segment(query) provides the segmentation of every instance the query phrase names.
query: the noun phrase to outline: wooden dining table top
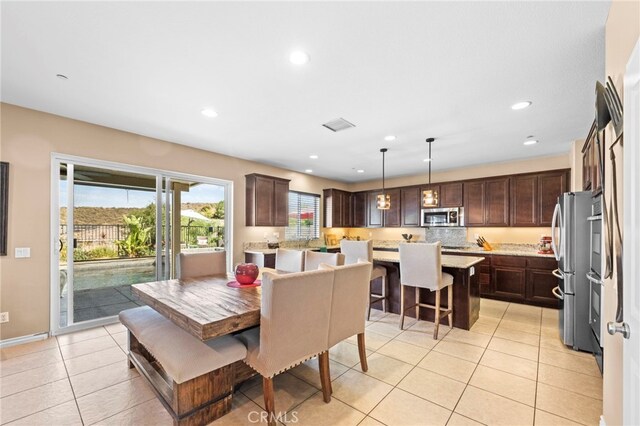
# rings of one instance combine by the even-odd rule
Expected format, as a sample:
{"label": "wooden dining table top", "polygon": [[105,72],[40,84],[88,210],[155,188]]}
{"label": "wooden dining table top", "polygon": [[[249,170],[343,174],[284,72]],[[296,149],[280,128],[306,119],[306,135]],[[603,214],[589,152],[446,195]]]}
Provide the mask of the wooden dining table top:
{"label": "wooden dining table top", "polygon": [[166,317],[185,330],[202,340],[206,340],[259,325],[260,321],[261,287],[235,288],[225,285],[231,280],[226,276],[220,275],[186,279],[179,279],[151,282],[132,285],[132,292],[145,303]]}

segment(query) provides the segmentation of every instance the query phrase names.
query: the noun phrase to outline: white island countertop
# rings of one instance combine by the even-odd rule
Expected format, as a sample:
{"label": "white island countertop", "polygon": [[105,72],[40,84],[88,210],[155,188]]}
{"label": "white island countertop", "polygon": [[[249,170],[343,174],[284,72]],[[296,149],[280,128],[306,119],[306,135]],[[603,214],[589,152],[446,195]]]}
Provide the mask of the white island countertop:
{"label": "white island countertop", "polygon": [[[483,261],[484,257],[450,255],[442,255],[442,266],[444,267],[451,268],[466,269]],[[399,252],[373,250],[373,260],[376,261],[398,263],[400,262]]]}

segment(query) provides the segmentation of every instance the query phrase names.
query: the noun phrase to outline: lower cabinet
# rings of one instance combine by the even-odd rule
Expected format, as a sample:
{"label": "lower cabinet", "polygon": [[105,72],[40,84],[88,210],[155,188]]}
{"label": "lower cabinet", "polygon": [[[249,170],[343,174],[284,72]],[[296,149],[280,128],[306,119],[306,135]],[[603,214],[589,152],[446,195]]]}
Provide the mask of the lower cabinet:
{"label": "lower cabinet", "polygon": [[[480,287],[480,296],[510,302],[521,303],[552,308],[558,308],[558,301],[552,293],[552,289],[557,286],[557,279],[552,275],[552,271],[557,268],[557,263],[554,259],[539,257],[469,254],[469,256],[482,256],[486,259],[476,266]],[[459,255],[461,253],[450,253]]]}

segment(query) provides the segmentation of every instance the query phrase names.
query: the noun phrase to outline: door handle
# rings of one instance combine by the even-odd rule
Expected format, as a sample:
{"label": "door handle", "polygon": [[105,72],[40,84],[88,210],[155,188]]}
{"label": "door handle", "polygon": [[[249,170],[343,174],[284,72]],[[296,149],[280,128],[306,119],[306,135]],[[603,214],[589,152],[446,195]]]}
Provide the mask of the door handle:
{"label": "door handle", "polygon": [[630,329],[627,323],[626,322],[620,323],[622,324],[618,325],[617,326],[615,322],[608,322],[607,325],[607,330],[610,335],[614,335],[617,333],[621,333],[622,335],[625,339],[629,339],[630,335]]}
{"label": "door handle", "polygon": [[552,289],[552,293],[553,293],[555,297],[561,300],[565,299],[564,298],[560,291],[559,286],[558,288],[557,286]]}
{"label": "door handle", "polygon": [[591,272],[590,272],[586,274],[586,278],[591,282],[595,284],[603,285],[603,284],[602,280],[598,278]]}
{"label": "door handle", "polygon": [[555,205],[552,221],[551,232],[552,242],[552,246],[554,254],[554,256],[559,262],[560,258],[558,247],[556,243],[555,235],[556,223],[559,216],[560,209],[560,205],[559,203]]}
{"label": "door handle", "polygon": [[559,272],[559,269],[556,269],[552,271],[552,275],[553,275],[558,278],[564,280],[564,276]]}

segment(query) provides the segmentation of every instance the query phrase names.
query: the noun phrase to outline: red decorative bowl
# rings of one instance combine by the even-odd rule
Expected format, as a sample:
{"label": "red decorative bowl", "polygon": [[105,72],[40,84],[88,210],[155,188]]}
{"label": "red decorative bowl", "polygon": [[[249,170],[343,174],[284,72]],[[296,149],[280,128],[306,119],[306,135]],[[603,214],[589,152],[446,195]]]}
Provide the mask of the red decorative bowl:
{"label": "red decorative bowl", "polygon": [[235,271],[235,277],[237,282],[241,284],[251,284],[257,279],[259,272],[258,266],[252,263],[241,263],[236,266]]}

